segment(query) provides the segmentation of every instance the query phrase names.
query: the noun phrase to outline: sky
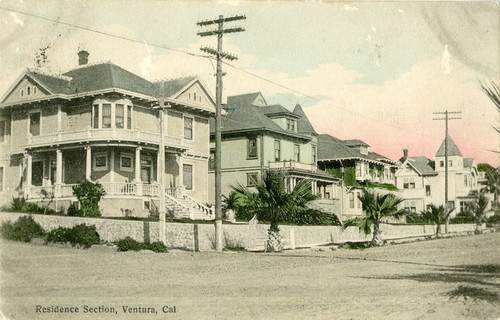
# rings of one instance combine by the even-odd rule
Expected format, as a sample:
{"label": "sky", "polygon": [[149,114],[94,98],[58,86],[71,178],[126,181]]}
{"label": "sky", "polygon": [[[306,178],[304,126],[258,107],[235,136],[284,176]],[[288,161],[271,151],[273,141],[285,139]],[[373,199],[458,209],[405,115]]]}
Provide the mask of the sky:
{"label": "sky", "polygon": [[83,48],[90,53],[89,64],[110,61],[149,80],[168,79],[197,74],[211,92],[215,92],[215,61],[203,57],[202,46],[217,46],[215,37],[198,37],[197,32],[208,30],[195,25],[198,21],[215,19],[219,16],[245,15],[247,19],[230,23],[226,26],[242,26],[246,31],[224,35],[223,50],[239,57],[225,66],[223,101],[229,95],[261,91],[268,103],[278,103],[291,109],[299,102],[318,133],[328,133],[340,139],[360,139],[371,145],[371,150],[397,161],[403,154],[403,149],[409,149],[409,156],[426,156],[432,159],[445,136],[445,122],[432,119],[440,116],[432,112],[457,111],[462,119],[449,121],[449,133],[465,157],[474,157],[477,163],[485,162],[498,167],[500,145],[499,134],[492,128],[499,125],[499,113],[480,88],[480,82],[500,81],[500,7],[498,2],[376,2],[264,1],[142,1],[108,0],[64,1],[0,0],[0,96],[4,94],[25,69],[35,67],[35,57],[44,51],[48,59],[40,68],[47,73],[63,73],[77,66],[77,52]]}

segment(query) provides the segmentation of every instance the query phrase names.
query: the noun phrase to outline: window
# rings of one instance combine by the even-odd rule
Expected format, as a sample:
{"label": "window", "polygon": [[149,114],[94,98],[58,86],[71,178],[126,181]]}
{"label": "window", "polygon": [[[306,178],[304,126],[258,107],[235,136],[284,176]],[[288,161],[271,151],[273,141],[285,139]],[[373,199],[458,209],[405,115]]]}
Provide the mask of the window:
{"label": "window", "polygon": [[31,87],[29,85],[27,88],[27,95],[31,95],[30,94]]}
{"label": "window", "polygon": [[100,171],[107,170],[108,166],[108,158],[106,153],[96,153],[94,156],[94,170],[96,171]]}
{"label": "window", "polygon": [[37,93],[37,89],[35,85],[33,88],[33,94],[35,95]]}
{"label": "window", "polygon": [[102,107],[102,114],[103,112],[102,119],[102,128],[111,128],[111,104],[103,104]]}
{"label": "window", "polygon": [[99,106],[100,105],[97,104],[93,105],[93,126],[91,126],[95,129],[99,128]]}
{"label": "window", "polygon": [[0,143],[5,142],[6,128],[6,120],[2,120],[4,119],[0,120]]}
{"label": "window", "polygon": [[257,153],[257,138],[249,138],[247,144],[248,144],[247,157],[250,158],[257,158],[258,154]]}
{"label": "window", "polygon": [[461,201],[460,204],[460,211],[463,212],[467,211],[467,202],[465,201]]}
{"label": "window", "polygon": [[361,207],[361,202],[359,198],[361,195],[358,191],[356,194],[356,208],[361,208],[362,206]]}
{"label": "window", "polygon": [[281,159],[281,144],[280,140],[275,140],[274,145],[274,153],[275,161],[280,161]]}
{"label": "window", "polygon": [[258,174],[257,172],[253,172],[251,173],[247,173],[247,186],[256,186],[257,184],[258,178]]}
{"label": "window", "polygon": [[468,184],[468,176],[466,175],[464,175],[464,186],[466,186],[467,188]]}
{"label": "window", "polygon": [[415,183],[413,182],[407,182],[409,183],[404,183],[403,186],[404,189],[415,189]]}
{"label": "window", "polygon": [[312,163],[315,164],[316,164],[317,160],[316,147],[315,145],[312,145]]}
{"label": "window", "polygon": [[193,165],[183,164],[183,183],[186,190],[193,190]]}
{"label": "window", "polygon": [[21,90],[21,97],[25,96],[24,95],[24,90]]}
{"label": "window", "polygon": [[0,167],[0,192],[3,192],[4,188],[3,190],[4,186],[3,188],[4,182],[3,184],[4,178],[3,180],[4,174],[4,168],[2,167]]}
{"label": "window", "polygon": [[214,170],[215,168],[215,150],[213,149],[210,150],[209,165],[209,169]]}
{"label": "window", "polygon": [[287,127],[286,129],[289,130],[291,130],[291,119],[286,119]]}
{"label": "window", "polygon": [[455,209],[455,202],[453,201],[448,201],[448,209],[453,210]]}
{"label": "window", "polygon": [[440,167],[444,167],[444,161],[440,161]]}
{"label": "window", "polygon": [[35,112],[30,114],[29,116],[30,122],[29,132],[34,136],[36,136],[40,135],[41,123],[40,125],[41,119],[41,113],[39,112]]}
{"label": "window", "polygon": [[184,139],[192,140],[193,138],[193,118],[185,117],[184,118]]}
{"label": "window", "polygon": [[196,102],[196,93],[193,93],[194,99]]}
{"label": "window", "polygon": [[361,163],[358,163],[356,166],[356,177],[360,177],[361,175]]}
{"label": "window", "polygon": [[296,144],[294,146],[294,159],[296,162],[300,162],[300,145]]}
{"label": "window", "polygon": [[127,171],[133,171],[133,158],[131,154],[120,154],[120,170]]}
{"label": "window", "polygon": [[448,163],[449,167],[453,166],[453,164],[452,160],[448,160]]}
{"label": "window", "polygon": [[118,128],[124,128],[124,105],[122,104],[116,104],[115,111],[115,127]]}
{"label": "window", "polygon": [[352,193],[349,193],[349,198],[350,208],[354,208],[354,193],[350,192]]}
{"label": "window", "polygon": [[127,105],[127,129],[132,129],[132,107],[131,105]]}
{"label": "window", "polygon": [[291,126],[290,130],[294,132],[295,132],[295,121],[293,120],[291,120]]}
{"label": "window", "polygon": [[31,184],[34,186],[42,186],[43,182],[44,172],[44,162],[42,161],[33,161],[32,164],[32,171]]}
{"label": "window", "polygon": [[416,202],[414,201],[405,201],[405,207],[404,209],[408,212],[412,213],[416,213]]}
{"label": "window", "polygon": [[143,210],[149,210],[147,211],[151,210],[151,204],[150,200],[143,200]]}
{"label": "window", "polygon": [[430,185],[426,185],[425,187],[426,191],[426,196],[431,196],[431,187]]}
{"label": "window", "polygon": [[429,203],[427,206],[426,204],[426,211],[430,211],[432,207],[431,206]]}

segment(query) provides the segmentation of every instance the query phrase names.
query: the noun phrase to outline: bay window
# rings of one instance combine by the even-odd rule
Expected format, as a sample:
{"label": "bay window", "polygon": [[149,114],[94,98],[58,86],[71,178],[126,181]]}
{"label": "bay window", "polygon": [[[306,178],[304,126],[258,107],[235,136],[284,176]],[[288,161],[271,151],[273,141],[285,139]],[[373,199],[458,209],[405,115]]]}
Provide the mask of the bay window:
{"label": "bay window", "polygon": [[94,102],[92,109],[92,122],[91,127],[94,129],[108,128],[127,129],[132,129],[132,120],[133,106],[129,100],[119,100],[113,103],[105,100],[98,100]]}

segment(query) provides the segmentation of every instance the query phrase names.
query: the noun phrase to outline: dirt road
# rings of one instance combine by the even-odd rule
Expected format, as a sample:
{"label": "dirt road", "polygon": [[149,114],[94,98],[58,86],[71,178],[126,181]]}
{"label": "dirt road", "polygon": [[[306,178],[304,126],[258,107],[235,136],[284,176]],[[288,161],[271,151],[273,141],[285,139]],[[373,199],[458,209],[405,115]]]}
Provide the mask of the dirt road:
{"label": "dirt road", "polygon": [[133,252],[121,253],[104,248],[94,248],[86,250],[18,243],[4,240],[0,242],[1,256],[0,309],[5,319],[496,319],[500,318],[500,233],[489,234],[388,246],[364,250],[343,250],[316,252],[301,250],[279,254],[253,253],[197,253],[174,251],[164,254],[148,252]]}

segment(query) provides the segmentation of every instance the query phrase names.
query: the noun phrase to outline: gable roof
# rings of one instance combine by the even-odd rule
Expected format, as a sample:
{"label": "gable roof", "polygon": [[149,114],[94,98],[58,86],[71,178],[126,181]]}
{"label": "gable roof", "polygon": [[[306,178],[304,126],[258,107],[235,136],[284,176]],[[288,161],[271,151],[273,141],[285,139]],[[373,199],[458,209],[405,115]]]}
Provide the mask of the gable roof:
{"label": "gable roof", "polygon": [[27,70],[26,75],[31,77],[45,87],[52,94],[70,94],[70,78],[64,78],[43,74],[38,72],[34,70]]}
{"label": "gable roof", "polygon": [[407,160],[420,174],[424,176],[437,175],[438,173],[434,170],[432,161],[426,157],[408,157]]}
{"label": "gable roof", "polygon": [[300,105],[298,104],[294,107],[293,113],[300,117],[297,122],[298,132],[301,133],[309,134],[313,135],[317,135],[317,133],[312,125],[309,120],[307,116]]}
{"label": "gable roof", "polygon": [[[264,106],[257,106],[252,104],[258,97],[262,97],[261,93],[253,93],[235,96],[229,96],[225,108],[226,114],[221,121],[221,133],[231,133],[236,134],[251,131],[260,131],[264,130],[302,139],[310,140],[311,138],[308,136],[285,130],[273,121],[268,115],[277,112],[281,113],[285,111],[295,117],[297,116],[280,105]],[[215,131],[215,124],[214,119],[210,119],[210,132],[212,135]]]}
{"label": "gable roof", "polygon": [[449,156],[458,156],[463,157],[463,156],[455,143],[449,134],[447,137],[442,143],[435,155],[435,157],[444,157],[445,153],[446,141],[448,141],[447,146],[448,157]]}
{"label": "gable roof", "polygon": [[[233,107],[245,106],[252,105],[255,100],[260,96],[263,98],[260,92],[254,92],[256,93],[251,93],[232,96],[228,96],[227,99],[227,105]],[[267,103],[264,104],[267,105]]]}

